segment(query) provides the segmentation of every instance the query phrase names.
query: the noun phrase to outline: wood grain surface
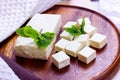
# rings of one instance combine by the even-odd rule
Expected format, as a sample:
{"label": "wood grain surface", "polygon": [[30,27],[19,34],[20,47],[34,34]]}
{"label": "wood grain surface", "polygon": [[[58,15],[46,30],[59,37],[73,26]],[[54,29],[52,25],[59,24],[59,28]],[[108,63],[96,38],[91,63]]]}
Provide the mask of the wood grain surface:
{"label": "wood grain surface", "polygon": [[[109,75],[112,70],[116,67],[119,61],[120,55],[120,42],[118,30],[117,30],[115,25],[112,22],[102,15],[96,12],[85,8],[73,6],[71,6],[57,5],[53,7],[45,12],[43,13],[52,14],[60,14],[62,15],[63,23],[62,25],[69,21],[75,21],[80,18],[85,17],[89,17],[92,23],[96,28],[98,33],[100,33],[108,36],[108,43],[104,48],[99,50],[97,49],[96,48],[97,54],[97,55],[96,59],[89,64],[86,64],[80,61],[79,62],[77,58],[69,57],[71,58],[70,62],[71,62],[70,66],[68,66],[60,70],[58,70],[52,63],[52,59],[50,55],[50,57],[48,61],[38,60],[33,59],[29,59],[18,57],[15,56],[14,47],[14,46],[17,36],[15,33],[10,37],[0,44],[0,52],[4,54],[6,56],[12,59],[13,59],[19,64],[28,70],[32,72],[31,73],[35,74],[35,75],[43,80],[89,80],[93,79],[98,80],[102,80],[107,76]],[[51,55],[54,54],[55,52],[54,48],[51,54]],[[62,27],[60,33],[63,30]],[[59,40],[59,37],[58,38]]]}

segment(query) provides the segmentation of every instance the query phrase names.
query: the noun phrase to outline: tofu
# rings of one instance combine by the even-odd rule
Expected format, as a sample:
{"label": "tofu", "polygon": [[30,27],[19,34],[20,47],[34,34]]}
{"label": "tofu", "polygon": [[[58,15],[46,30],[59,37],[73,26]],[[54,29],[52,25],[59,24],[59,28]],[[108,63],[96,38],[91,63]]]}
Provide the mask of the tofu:
{"label": "tofu", "polygon": [[69,65],[70,65],[70,57],[68,55],[67,56],[65,52],[61,51],[57,53],[52,55],[52,57],[53,61],[52,61],[55,66],[59,69],[61,69]]}
{"label": "tofu", "polygon": [[88,47],[83,48],[82,50],[78,52],[78,60],[79,60],[87,64],[88,64],[96,58],[96,51],[93,49],[87,46]]}
{"label": "tofu", "polygon": [[97,33],[96,32],[96,28],[94,26],[90,25],[86,24],[88,25],[85,25],[84,29],[85,33],[89,35],[90,38],[93,34]]}
{"label": "tofu", "polygon": [[65,51],[65,47],[71,42],[65,39],[60,39],[55,45],[55,50],[58,51]]}
{"label": "tofu", "polygon": [[61,15],[53,14],[37,14],[31,18],[31,20],[26,24],[31,26],[38,31],[41,31],[42,28],[42,32],[52,32],[56,34],[56,36],[47,48],[43,49],[44,48],[38,48],[34,42],[34,40],[30,38],[27,38],[19,36],[16,41],[15,48],[16,55],[19,56],[27,58],[40,59],[44,60],[48,60],[48,59],[53,48],[54,43],[59,32],[60,28],[62,24],[62,20]]}
{"label": "tofu", "polygon": [[74,40],[75,41],[82,44],[83,48],[84,47],[89,45],[89,35],[87,34],[83,34],[81,35]]}
{"label": "tofu", "polygon": [[69,55],[75,57],[77,57],[78,53],[79,50],[82,49],[82,45],[80,43],[73,41],[72,41],[69,43],[70,44],[65,47],[65,52]]}
{"label": "tofu", "polygon": [[[85,24],[91,24],[91,22],[89,18],[84,18],[85,22]],[[77,20],[79,27],[82,23],[82,20],[84,19],[81,18]]]}
{"label": "tofu", "polygon": [[107,36],[97,33],[96,33],[90,38],[89,43],[90,41],[90,46],[92,46],[92,47],[100,49],[104,47],[107,43]]}
{"label": "tofu", "polygon": [[60,34],[60,38],[63,38],[67,40],[72,41],[73,40],[73,36],[69,33],[65,31],[64,31]]}
{"label": "tofu", "polygon": [[71,25],[77,25],[77,22],[71,21],[67,22],[63,27],[64,28],[69,28],[73,26]]}

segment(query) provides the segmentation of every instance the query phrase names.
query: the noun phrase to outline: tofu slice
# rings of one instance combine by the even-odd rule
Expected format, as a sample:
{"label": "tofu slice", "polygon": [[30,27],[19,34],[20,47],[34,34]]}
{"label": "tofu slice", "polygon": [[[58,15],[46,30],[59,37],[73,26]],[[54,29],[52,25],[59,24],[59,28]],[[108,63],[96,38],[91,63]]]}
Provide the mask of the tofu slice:
{"label": "tofu slice", "polygon": [[[54,43],[56,39],[56,36],[54,39],[48,47],[44,49],[42,48],[38,48],[35,44],[33,40],[34,39],[28,38],[26,38],[19,36],[16,41],[15,50],[16,51],[16,55],[19,56],[27,58],[39,59],[46,60],[48,59],[53,48]],[[32,17],[32,19],[27,23],[29,24],[26,24],[31,26],[38,31],[41,31],[42,28],[42,32],[54,32],[56,35],[57,36],[61,26],[62,22],[62,20],[61,15],[53,14],[36,14],[36,15]]]}
{"label": "tofu slice", "polygon": [[78,52],[78,60],[79,60],[87,64],[88,64],[93,60],[96,58],[96,51],[93,49],[87,46],[88,47],[83,48],[82,50]]}
{"label": "tofu slice", "polygon": [[55,66],[59,69],[63,68],[69,65],[70,65],[70,57],[68,55],[67,56],[65,52],[61,51],[57,53],[52,55],[52,57],[53,61],[52,61]]}
{"label": "tofu slice", "polygon": [[71,21],[67,22],[63,27],[64,28],[69,28],[73,25],[77,25],[77,22]]}
{"label": "tofu slice", "polygon": [[89,43],[90,41],[90,46],[92,46],[92,47],[100,49],[104,47],[107,43],[107,36],[97,33],[96,33],[90,38]]}
{"label": "tofu slice", "polygon": [[86,24],[84,28],[85,33],[89,35],[90,38],[93,34],[97,33],[96,32],[96,28],[94,26]]}
{"label": "tofu slice", "polygon": [[89,45],[89,35],[87,34],[83,34],[81,35],[74,40],[75,41],[82,44],[83,48],[84,47]]}
{"label": "tofu slice", "polygon": [[[85,24],[91,24],[91,22],[89,18],[84,18],[85,20]],[[80,25],[82,24],[82,18],[81,18],[77,20],[79,26]]]}
{"label": "tofu slice", "polygon": [[64,31],[60,34],[60,38],[63,38],[67,40],[72,41],[73,40],[73,36],[69,33],[65,31]]}
{"label": "tofu slice", "polygon": [[73,41],[71,41],[65,48],[65,52],[69,55],[75,57],[77,57],[78,53],[79,50],[82,49],[82,45],[80,43]]}
{"label": "tofu slice", "polygon": [[55,45],[55,50],[58,51],[65,51],[65,47],[71,42],[65,39],[60,39]]}

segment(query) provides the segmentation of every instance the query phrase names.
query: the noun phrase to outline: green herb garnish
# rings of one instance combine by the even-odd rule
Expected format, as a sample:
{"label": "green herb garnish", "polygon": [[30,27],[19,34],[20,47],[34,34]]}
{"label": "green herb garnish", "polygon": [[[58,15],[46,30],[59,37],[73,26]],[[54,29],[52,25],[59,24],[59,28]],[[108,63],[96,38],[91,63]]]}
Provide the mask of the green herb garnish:
{"label": "green herb garnish", "polygon": [[66,31],[75,37],[76,36],[83,34],[85,34],[84,27],[85,25],[85,21],[83,17],[82,22],[82,23],[79,28],[77,25],[72,25],[72,27],[70,28],[65,28],[65,32]]}
{"label": "green herb garnish", "polygon": [[18,36],[26,37],[34,39],[34,41],[39,48],[45,48],[51,43],[55,36],[55,34],[50,32],[41,33],[40,31],[40,33],[34,29],[30,26],[27,26],[20,28],[16,30],[16,34],[20,35]]}

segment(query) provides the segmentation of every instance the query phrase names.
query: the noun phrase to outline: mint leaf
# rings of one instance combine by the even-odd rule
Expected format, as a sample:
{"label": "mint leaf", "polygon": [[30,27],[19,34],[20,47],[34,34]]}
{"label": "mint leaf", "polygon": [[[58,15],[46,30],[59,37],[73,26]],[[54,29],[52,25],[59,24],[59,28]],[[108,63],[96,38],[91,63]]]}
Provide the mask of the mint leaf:
{"label": "mint leaf", "polygon": [[30,26],[26,26],[25,28],[24,26],[24,33],[25,35],[30,37],[34,39],[38,38],[39,37],[39,33],[34,29]]}
{"label": "mint leaf", "polygon": [[82,24],[80,26],[82,27],[80,29],[82,34],[86,33],[85,32],[84,30],[85,24],[85,20],[86,19],[82,18]]}
{"label": "mint leaf", "polygon": [[42,33],[37,32],[37,31],[30,26],[26,26],[24,27],[19,29],[15,32],[20,36],[33,38],[31,39],[34,39],[34,41],[39,48],[45,48],[51,43],[55,36],[55,34],[50,32]]}
{"label": "mint leaf", "polygon": [[29,37],[24,34],[24,28],[20,28],[16,30],[16,34],[23,37]]}
{"label": "mint leaf", "polygon": [[79,28],[80,27],[75,26],[77,25],[72,25],[72,27],[70,28],[65,28],[65,32],[66,31],[69,33],[74,36],[82,34],[81,33],[81,32]]}
{"label": "mint leaf", "polygon": [[41,48],[45,48],[51,43],[55,36],[55,34],[54,33],[46,32],[47,33],[42,33],[41,36],[38,37],[40,38],[39,41],[36,42],[37,46]]}

